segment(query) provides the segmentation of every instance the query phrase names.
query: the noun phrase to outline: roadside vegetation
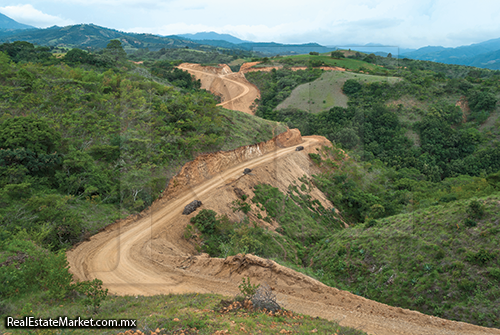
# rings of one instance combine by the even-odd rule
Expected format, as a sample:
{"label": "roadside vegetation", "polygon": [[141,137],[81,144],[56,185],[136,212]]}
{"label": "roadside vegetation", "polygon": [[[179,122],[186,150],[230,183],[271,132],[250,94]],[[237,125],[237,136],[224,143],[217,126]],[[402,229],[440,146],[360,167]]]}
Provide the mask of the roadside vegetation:
{"label": "roadside vegetation", "polygon": [[26,42],[17,42],[0,45],[0,235],[0,311],[2,316],[12,313],[27,315],[32,311],[11,309],[35,298],[41,312],[46,307],[59,305],[68,299],[96,308],[106,296],[98,282],[72,283],[72,275],[68,272],[65,250],[88,238],[110,223],[142,210],[162,195],[170,177],[176,173],[184,163],[205,152],[234,149],[240,146],[268,140],[285,129],[272,122],[217,107],[213,96],[199,87],[198,83],[187,73],[174,68],[172,64],[164,61],[137,66],[128,61],[119,41],[111,41],[105,49],[95,54],[73,48],[60,58],[54,57],[48,48],[34,46]]}
{"label": "roadside vegetation", "polygon": [[[137,320],[137,327],[105,329],[93,328],[79,328],[71,329],[71,333],[76,334],[184,334],[245,334],[252,333],[273,334],[280,333],[284,334],[323,333],[334,333],[340,335],[361,335],[366,333],[354,329],[340,326],[335,322],[309,316],[293,313],[280,308],[273,312],[256,308],[241,296],[237,299],[218,295],[190,293],[192,294],[181,294],[159,295],[149,297],[141,296],[109,296],[100,306],[97,313],[79,303],[79,298],[71,295],[63,300],[48,300],[43,295],[35,294],[23,297],[14,302],[10,302],[2,306],[1,316],[9,315],[18,318],[28,315],[44,318],[66,316],[71,319],[80,317],[84,319],[128,319]],[[26,330],[5,329],[3,322],[0,326],[0,332],[15,334],[22,333]],[[43,329],[36,332],[42,334],[59,334],[61,329]]]}
{"label": "roadside vegetation", "polygon": [[[380,302],[421,311],[428,314],[490,327],[498,327],[499,281],[498,245],[500,236],[499,206],[500,132],[498,100],[500,96],[499,72],[408,60],[401,60],[365,55],[363,60],[383,65],[388,74],[399,79],[391,81],[377,79],[364,81],[365,74],[351,72],[341,85],[342,93],[348,97],[346,108],[338,106],[312,113],[293,107],[277,109],[297,86],[297,75],[286,69],[247,75],[248,79],[260,87],[262,96],[257,109],[257,115],[299,128],[303,135],[324,135],[337,147],[310,155],[311,161],[322,169],[322,173],[301,182],[305,191],[310,184],[322,190],[350,228],[343,229],[337,224],[339,217],[320,216],[327,222],[319,240],[314,235],[314,228],[320,221],[294,214],[283,221],[281,217],[293,212],[293,206],[308,208],[292,197],[292,190],[284,194],[265,185],[257,185],[254,189],[255,197],[238,203],[247,215],[247,227],[255,225],[252,220],[266,218],[278,227],[274,232],[247,230],[235,226],[234,230],[244,234],[238,240],[252,241],[252,245],[267,245],[266,250],[279,250],[277,240],[283,251],[267,254],[256,248],[251,250],[232,245],[228,254],[246,251],[274,259],[282,264],[312,276],[325,283]],[[202,248],[215,235],[201,233]],[[271,191],[273,201],[260,203]],[[308,87],[321,80],[310,76]],[[249,207],[254,203],[259,203],[258,211]],[[300,231],[294,230],[294,225],[301,225]],[[296,203],[289,207],[288,201]]]}
{"label": "roadside vegetation", "polygon": [[[180,61],[217,62],[250,55],[174,49],[154,51],[144,50],[129,57],[142,65],[131,64],[119,41],[111,41],[105,49],[92,53],[77,49],[65,50],[63,57],[55,58],[50,49],[23,42],[0,44],[0,315],[75,316],[99,314],[100,318],[138,318],[140,332],[187,333],[196,330],[208,334],[227,329],[232,332],[323,331],[335,329],[336,324],[297,315],[270,316],[238,309],[236,313],[221,313],[219,296],[193,295],[142,297],[110,297],[98,280],[73,284],[64,253],[67,248],[86,239],[110,223],[146,208],[161,196],[169,180],[183,164],[202,153],[229,149],[270,139],[284,130],[283,124],[300,129],[303,135],[324,135],[336,145],[308,155],[322,171],[311,178],[301,177],[285,193],[269,185],[255,185],[252,199],[243,193],[231,207],[245,216],[241,222],[233,222],[213,211],[202,209],[187,227],[185,238],[199,245],[198,249],[218,258],[245,252],[273,259],[331,285],[378,301],[442,317],[499,328],[500,271],[499,254],[500,153],[499,72],[444,64],[351,53],[266,58],[262,65],[282,64],[284,68],[267,73],[253,72],[245,76],[261,89],[261,99],[254,105],[259,118],[217,107],[215,98],[188,74],[175,68]],[[313,103],[326,107],[311,113],[293,105],[277,108],[300,85],[325,80],[321,65],[340,66],[354,71],[330,78],[348,99],[344,107],[315,101],[323,97],[311,95]],[[335,208],[327,209],[308,195],[314,186],[323,191]],[[261,219],[277,227],[273,232],[256,224]],[[353,330],[339,328],[338,334],[359,334]],[[307,70],[291,71],[287,66],[308,66]]]}

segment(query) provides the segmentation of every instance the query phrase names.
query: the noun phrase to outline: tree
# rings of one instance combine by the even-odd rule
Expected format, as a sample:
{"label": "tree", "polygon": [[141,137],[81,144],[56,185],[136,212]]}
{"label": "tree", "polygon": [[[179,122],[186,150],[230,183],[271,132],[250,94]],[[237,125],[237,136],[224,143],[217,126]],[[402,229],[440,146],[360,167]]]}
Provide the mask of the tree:
{"label": "tree", "polygon": [[53,175],[54,168],[60,161],[60,155],[56,152],[61,136],[54,130],[43,120],[30,117],[13,117],[5,120],[0,126],[0,173],[3,174],[4,170],[14,166],[22,165],[33,175]]}
{"label": "tree", "polygon": [[74,48],[67,53],[63,58],[63,61],[70,65],[85,64],[105,67],[105,66],[109,65],[107,62],[99,58],[97,55],[91,54],[89,52],[76,48]]}
{"label": "tree", "polygon": [[361,85],[358,80],[353,79],[349,79],[348,81],[347,79],[342,88],[344,94],[349,95],[347,96],[352,95],[356,93],[361,90]]}
{"label": "tree", "polygon": [[471,91],[468,95],[468,104],[472,111],[477,112],[484,110],[485,111],[492,111],[495,107],[497,102],[497,98],[492,94],[488,92]]}
{"label": "tree", "polygon": [[126,59],[127,55],[125,51],[123,50],[121,41],[117,39],[116,40],[112,40],[108,43],[106,48],[104,51],[104,53],[110,56],[116,61],[123,61]]}
{"label": "tree", "polygon": [[364,58],[364,61],[370,63],[375,63],[376,59],[376,55],[372,53],[370,54]]}
{"label": "tree", "polygon": [[345,57],[342,51],[336,50],[338,51],[335,51],[331,52],[331,58],[339,59],[341,58],[345,58]]}

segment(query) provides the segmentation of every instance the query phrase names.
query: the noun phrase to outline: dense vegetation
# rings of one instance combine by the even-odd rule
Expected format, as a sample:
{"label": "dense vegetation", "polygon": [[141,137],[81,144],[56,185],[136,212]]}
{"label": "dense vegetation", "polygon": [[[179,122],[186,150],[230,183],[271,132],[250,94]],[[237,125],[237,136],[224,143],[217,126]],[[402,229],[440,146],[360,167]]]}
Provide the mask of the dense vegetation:
{"label": "dense vegetation", "polygon": [[[290,190],[287,196],[275,189],[271,199],[289,199],[295,205],[277,206],[284,211],[276,216],[275,209],[264,206],[265,212],[254,212],[241,201],[240,207],[246,211],[250,226],[253,218],[267,218],[280,226],[275,233],[248,230],[239,239],[270,247],[253,251],[310,274],[326,283],[381,302],[421,311],[428,314],[498,328],[499,279],[498,246],[499,240],[498,202],[500,161],[499,113],[497,105],[500,89],[498,72],[417,61],[388,59],[374,56],[362,60],[384,65],[388,75],[398,75],[402,81],[386,82],[366,82],[352,79],[344,82],[343,91],[349,97],[348,108],[336,107],[314,114],[292,108],[277,110],[276,106],[298,85],[278,85],[296,80],[296,74],[285,69],[266,73],[251,73],[247,77],[261,88],[262,97],[257,110],[258,115],[299,128],[303,135],[324,135],[346,151],[349,159],[339,150],[328,150],[309,155],[324,171],[307,182],[323,191],[339,211],[343,220],[352,226],[347,229],[339,229],[335,224],[339,218],[328,218],[324,229],[330,231],[318,241],[314,234],[315,221],[298,215],[283,221],[280,215],[293,212],[293,206],[300,206]],[[252,203],[266,195],[267,185],[257,185]],[[203,232],[201,237],[204,242],[220,235]],[[280,242],[281,252],[265,252],[278,249],[268,235]],[[229,253],[246,251],[233,245]],[[302,231],[289,229],[297,223],[302,226]],[[298,244],[282,243],[283,237]],[[222,255],[206,248],[215,255]]]}
{"label": "dense vegetation", "polygon": [[[487,70],[469,71],[467,79],[447,78],[442,71],[437,72],[420,67],[420,62],[409,63],[405,69],[398,68],[390,71],[404,79],[396,83],[380,82],[366,83],[352,79],[345,82],[343,90],[349,97],[348,108],[335,107],[316,114],[312,114],[291,108],[276,110],[278,103],[284,100],[297,81],[292,73],[283,70],[277,71],[273,74],[263,73],[247,77],[261,88],[262,96],[256,113],[265,118],[285,122],[291,127],[299,128],[304,135],[323,135],[347,149],[353,150],[364,161],[380,160],[397,170],[404,168],[417,169],[427,180],[436,181],[461,175],[477,176],[498,171],[500,167],[500,150],[497,103],[500,90],[498,82],[499,74]],[[463,102],[463,110],[455,105],[457,101]]]}
{"label": "dense vegetation", "polygon": [[54,303],[70,296],[76,301],[88,301],[80,297],[94,290],[103,293],[97,281],[74,285],[68,269],[64,251],[76,243],[88,238],[110,223],[147,207],[162,194],[170,178],[185,163],[201,153],[229,149],[271,139],[277,124],[219,108],[211,94],[199,89],[199,84],[188,74],[163,61],[151,63],[149,67],[136,66],[129,62],[119,41],[112,41],[98,54],[74,49],[57,59],[44,47],[36,47],[23,41],[0,45],[0,86],[0,309],[2,316],[9,311],[6,306],[30,295],[36,295],[43,301]]}
{"label": "dense vegetation", "polygon": [[[286,68],[267,73],[251,72],[246,76],[261,89],[262,96],[255,108],[258,116],[299,128],[303,135],[324,135],[337,146],[308,156],[323,171],[311,179],[301,178],[284,193],[269,185],[255,185],[253,199],[243,193],[231,206],[245,216],[243,222],[232,222],[210,210],[201,210],[193,219],[184,237],[201,242],[199,249],[219,258],[241,252],[272,258],[329,284],[378,301],[444,317],[498,328],[500,264],[498,260],[500,168],[499,74],[495,72],[420,61],[400,60],[353,53],[307,56],[267,59],[268,65],[281,62]],[[146,208],[160,196],[170,177],[187,161],[204,152],[229,149],[270,139],[275,123],[215,107],[217,101],[188,74],[173,67],[193,54],[200,63],[233,59],[240,55],[176,49],[140,52],[130,57],[143,65],[132,64],[119,41],[113,41],[96,53],[73,48],[57,59],[48,49],[23,42],[0,44],[0,314],[26,315],[35,306],[19,307],[34,296],[39,311],[50,305],[55,314],[64,298],[83,303],[82,309],[73,306],[69,315],[83,315],[94,302],[82,299],[93,289],[102,293],[98,282],[73,285],[63,251],[117,219]],[[342,90],[349,98],[347,108],[336,107],[313,114],[293,108],[275,109],[298,85],[316,80],[323,72],[315,67],[325,64],[342,66],[360,71],[403,78],[397,82],[346,80]],[[323,191],[337,210],[327,209],[308,195],[314,186]],[[113,298],[108,306],[111,312],[128,302],[127,298]],[[259,219],[279,226],[274,233],[254,223]],[[307,70],[291,71],[286,66],[311,65]],[[216,329],[206,319],[196,321],[208,330]],[[155,320],[153,326],[171,322]]]}
{"label": "dense vegetation", "polygon": [[223,49],[215,50],[200,50],[181,48],[163,48],[157,51],[150,51],[146,49],[140,49],[131,54],[129,58],[136,61],[177,61],[193,63],[208,64],[216,65],[223,63],[229,63],[234,60],[243,57],[248,57],[253,56],[251,52],[240,50]]}

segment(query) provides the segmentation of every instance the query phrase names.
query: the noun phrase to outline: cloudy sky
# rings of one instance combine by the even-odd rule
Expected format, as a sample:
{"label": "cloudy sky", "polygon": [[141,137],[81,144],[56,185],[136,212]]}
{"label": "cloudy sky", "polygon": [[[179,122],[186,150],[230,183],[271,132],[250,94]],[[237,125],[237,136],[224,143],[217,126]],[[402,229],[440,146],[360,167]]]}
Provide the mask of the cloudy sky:
{"label": "cloudy sky", "polygon": [[146,32],[164,35],[210,31],[230,34],[243,39],[255,41],[272,41],[284,43],[300,43],[315,42],[325,45],[345,45],[379,43],[406,48],[416,48],[431,45],[440,45],[450,47],[466,45],[500,37],[500,1],[470,0],[312,0],[305,1],[287,0],[254,0],[245,2],[232,0],[45,0],[32,0],[28,2],[13,0],[2,0],[0,12],[22,23],[42,28],[55,25],[62,26],[81,23],[90,23],[129,32]]}

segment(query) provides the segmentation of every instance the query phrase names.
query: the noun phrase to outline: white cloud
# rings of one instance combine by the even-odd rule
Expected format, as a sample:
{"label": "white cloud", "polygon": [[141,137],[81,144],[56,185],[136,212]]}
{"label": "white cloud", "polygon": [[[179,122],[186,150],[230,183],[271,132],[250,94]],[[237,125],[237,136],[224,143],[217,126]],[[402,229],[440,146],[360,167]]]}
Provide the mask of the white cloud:
{"label": "white cloud", "polygon": [[17,21],[21,23],[31,25],[36,27],[43,28],[55,25],[62,26],[70,25],[75,23],[73,21],[44,13],[36,9],[30,4],[24,5],[10,6],[0,7],[0,12]]}
{"label": "white cloud", "polygon": [[[91,23],[130,32],[145,32],[164,35],[210,31],[230,34],[242,39],[265,42],[297,43],[316,42],[326,45],[380,43],[404,47],[419,47],[429,45],[455,46],[482,41],[500,36],[500,1],[488,0],[488,5],[471,5],[469,0],[409,0],[405,1],[387,0],[311,0],[306,3],[298,0],[255,0],[250,3],[231,0],[41,0],[30,0],[31,5],[20,5],[0,8],[2,12],[20,22],[37,26],[64,25],[74,23]],[[22,0],[2,0],[5,2]]]}

